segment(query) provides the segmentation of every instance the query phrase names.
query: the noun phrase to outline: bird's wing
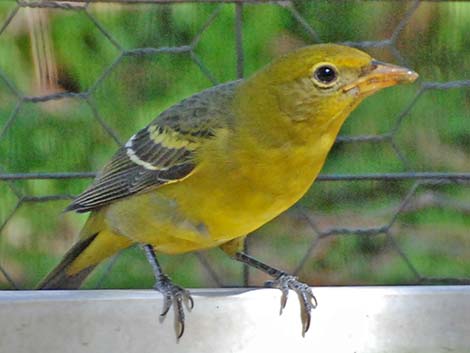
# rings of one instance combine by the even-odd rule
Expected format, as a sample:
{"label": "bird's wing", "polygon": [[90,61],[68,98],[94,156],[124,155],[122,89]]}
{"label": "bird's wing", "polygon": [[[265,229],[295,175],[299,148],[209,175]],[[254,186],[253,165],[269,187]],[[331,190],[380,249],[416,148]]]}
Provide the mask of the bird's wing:
{"label": "bird's wing", "polygon": [[235,90],[240,81],[235,81],[211,88],[186,99],[166,110],[149,125],[131,137],[125,146],[121,147],[91,185],[72,202],[66,209],[81,212],[91,211],[106,205],[113,201],[170,183],[179,181],[190,175],[196,165],[194,154],[205,141],[214,137],[219,129],[229,127],[232,114],[229,107]]}

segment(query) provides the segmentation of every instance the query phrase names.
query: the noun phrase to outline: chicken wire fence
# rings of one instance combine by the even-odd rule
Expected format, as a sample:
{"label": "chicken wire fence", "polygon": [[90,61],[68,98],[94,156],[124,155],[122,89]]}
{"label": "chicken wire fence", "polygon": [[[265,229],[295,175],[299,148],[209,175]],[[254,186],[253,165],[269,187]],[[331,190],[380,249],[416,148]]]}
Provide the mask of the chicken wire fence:
{"label": "chicken wire fence", "polygon": [[[94,121],[119,145],[125,141],[102,113],[95,99],[96,92],[128,57],[154,57],[164,54],[188,56],[195,67],[213,84],[219,83],[211,69],[198,54],[198,48],[204,36],[223,11],[229,7],[233,17],[233,27],[227,29],[226,35],[233,39],[237,79],[244,77],[246,62],[244,54],[245,41],[248,34],[244,32],[244,14],[253,7],[274,8],[287,14],[304,33],[305,38],[311,43],[323,42],[321,34],[302,11],[303,1],[291,1],[234,0],[230,1],[214,0],[172,1],[154,0],[24,1],[13,1],[0,27],[0,47],[2,38],[21,12],[54,11],[54,16],[60,16],[64,13],[79,12],[116,51],[115,59],[102,67],[100,75],[84,90],[64,90],[57,92],[35,95],[26,94],[14,81],[6,70],[0,66],[0,80],[3,92],[11,96],[14,103],[9,116],[2,116],[0,122],[0,144],[9,138],[9,132],[21,119],[19,112],[25,105],[72,99],[85,104],[89,109],[89,119]],[[459,170],[434,170],[416,171],[410,162],[408,154],[402,147],[398,135],[414,109],[430,91],[464,90],[470,87],[470,80],[455,80],[432,82],[421,79],[407,97],[407,103],[394,113],[393,122],[387,131],[380,133],[339,136],[335,146],[370,144],[379,150],[389,148],[401,166],[401,172],[322,173],[318,178],[314,188],[320,190],[327,185],[355,183],[380,183],[384,185],[403,185],[404,190],[375,224],[371,226],[368,222],[350,227],[342,225],[340,217],[326,224],[323,215],[307,205],[297,205],[283,217],[293,224],[303,224],[309,228],[301,250],[296,252],[295,262],[289,261],[293,274],[301,274],[307,263],[319,255],[328,240],[353,236],[374,243],[379,237],[385,242],[388,256],[396,258],[408,273],[407,283],[470,283],[470,274],[464,270],[456,274],[442,275],[422,273],[413,256],[397,241],[397,233],[405,232],[407,237],[413,237],[412,230],[408,234],[402,220],[411,212],[417,213],[436,208],[455,212],[466,217],[470,212],[468,189],[470,174],[466,164]],[[183,3],[190,3],[194,6],[211,5],[213,9],[195,35],[182,45],[126,48],[110,29],[106,27],[95,13],[94,5],[122,4],[124,12],[128,4],[134,10],[141,6],[179,6]],[[40,180],[67,180],[92,179],[96,172],[51,171],[34,168],[34,172],[28,171],[9,170],[8,166],[0,165],[0,183],[11,195],[11,207],[0,214],[0,243],[4,237],[4,233],[20,210],[34,203],[46,208],[53,203],[73,199],[71,194],[55,193],[40,195],[33,194],[17,186],[17,182]],[[399,64],[406,65],[406,58],[400,50],[400,36],[416,15],[422,5],[420,1],[402,3],[405,10],[383,39],[370,41],[351,41],[342,43],[367,50],[386,49]],[[205,253],[197,253],[196,258],[217,286],[226,286],[220,266],[209,259]],[[6,287],[23,288],[9,261],[4,260],[5,250],[0,257],[0,272]],[[119,255],[108,262],[95,287],[100,287],[104,279],[112,274]],[[255,284],[248,269],[244,268],[239,284]],[[452,184],[454,192],[449,195],[438,190]],[[249,236],[245,251],[251,253],[252,240]],[[462,242],[468,245],[469,235],[464,231]],[[10,158],[15,158],[15,149],[8,152]],[[456,259],[466,256],[456,251]],[[454,230],[450,229],[441,237],[445,237]],[[466,148],[468,157],[469,145],[467,140]],[[316,270],[310,270],[314,279]],[[295,227],[288,232],[296,233]],[[460,119],[469,119],[468,115]],[[2,50],[2,55],[9,55]]]}

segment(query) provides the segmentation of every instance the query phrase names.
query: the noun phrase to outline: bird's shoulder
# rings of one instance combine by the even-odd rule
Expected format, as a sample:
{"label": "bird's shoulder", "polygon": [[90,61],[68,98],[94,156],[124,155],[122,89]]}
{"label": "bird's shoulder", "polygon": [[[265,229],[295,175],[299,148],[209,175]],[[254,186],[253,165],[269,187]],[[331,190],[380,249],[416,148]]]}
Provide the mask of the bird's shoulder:
{"label": "bird's shoulder", "polygon": [[186,134],[197,133],[198,130],[223,128],[230,124],[233,117],[233,113],[231,108],[231,104],[237,88],[242,80],[237,80],[215,86],[193,95],[172,106],[160,114],[150,125],[157,125],[163,127],[167,127],[173,130]]}

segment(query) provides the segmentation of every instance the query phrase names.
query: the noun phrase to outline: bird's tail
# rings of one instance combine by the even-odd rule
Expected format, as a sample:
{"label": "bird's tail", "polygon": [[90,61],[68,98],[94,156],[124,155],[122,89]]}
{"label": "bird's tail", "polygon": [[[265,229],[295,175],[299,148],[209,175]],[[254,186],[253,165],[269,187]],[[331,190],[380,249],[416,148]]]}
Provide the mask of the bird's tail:
{"label": "bird's tail", "polygon": [[36,289],[75,289],[80,287],[82,283],[95,267],[103,260],[111,256],[119,251],[132,245],[132,241],[122,236],[115,234],[106,227],[102,216],[98,213],[92,213],[85,225],[81,233],[79,241],[67,252],[61,261],[36,287]]}
{"label": "bird's tail", "polygon": [[93,270],[94,266],[90,266],[74,274],[69,274],[67,270],[70,268],[73,263],[85,250],[96,238],[98,234],[94,234],[86,239],[79,240],[65,255],[59,264],[37,285],[36,289],[74,289],[79,288],[82,283],[91,271]]}

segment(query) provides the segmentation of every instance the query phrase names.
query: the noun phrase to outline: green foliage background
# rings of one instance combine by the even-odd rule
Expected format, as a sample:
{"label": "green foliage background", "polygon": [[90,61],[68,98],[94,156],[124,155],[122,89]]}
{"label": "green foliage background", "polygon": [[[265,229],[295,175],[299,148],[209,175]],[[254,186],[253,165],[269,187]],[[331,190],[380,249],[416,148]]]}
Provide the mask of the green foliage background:
{"label": "green foliage background", "polygon": [[[94,86],[91,100],[103,119],[123,142],[162,111],[185,97],[219,82],[236,79],[235,4],[223,4],[216,19],[201,35],[194,52],[210,74],[206,76],[188,53],[127,56],[97,84],[97,80],[121,53],[84,12],[22,8],[0,36],[0,70],[18,91],[27,96],[42,95],[60,91],[83,92]],[[82,99],[66,99],[41,103],[22,103],[14,122],[7,130],[3,129],[19,100],[4,81],[0,78],[0,173],[98,171],[118,146],[94,117],[91,106]],[[323,173],[355,174],[414,171],[468,172],[470,168],[470,88],[427,91],[421,96],[398,128],[394,141],[407,161],[401,161],[391,143],[340,143],[333,148]],[[470,68],[470,3],[429,2],[421,4],[399,36],[396,45],[406,64],[420,73],[420,80],[413,86],[388,89],[367,100],[352,115],[342,130],[341,135],[369,135],[386,133],[393,129],[399,115],[413,99],[422,82],[469,79]],[[53,267],[71,244],[86,216],[61,213],[68,200],[40,203],[26,202],[9,218],[18,200],[11,187],[22,195],[37,196],[60,194],[77,195],[91,180],[58,180],[0,181],[0,224],[8,220],[0,235],[0,264],[22,288],[30,288]],[[409,208],[402,212],[392,230],[394,238],[410,261],[424,277],[470,277],[470,193],[467,185],[420,186]],[[338,236],[322,240],[298,275],[311,284],[391,284],[417,282],[416,277],[383,234],[374,237]],[[90,3],[88,12],[123,49],[170,47],[190,44],[219,5],[214,4],[132,5]],[[392,182],[317,182],[300,203],[323,230],[335,227],[372,227],[387,224],[412,185],[412,181]],[[323,42],[382,40],[390,37],[411,4],[405,1],[361,2],[295,1],[295,8],[307,21]],[[315,38],[284,7],[265,4],[247,5],[243,9],[243,31],[244,73],[248,76],[278,55],[300,46],[315,42]],[[250,251],[267,262],[288,270],[294,269],[316,235],[295,207],[258,231],[250,239]],[[110,288],[148,287],[152,286],[152,275],[139,249],[130,249],[119,258],[109,276],[100,278],[106,264],[86,283],[89,288],[99,284]],[[172,257],[162,256],[164,267],[176,281],[185,286],[216,286],[215,282],[193,254]],[[32,40],[35,31],[49,38],[59,83],[46,89],[39,86]],[[241,285],[241,267],[215,249],[203,254],[225,285]],[[391,47],[366,49],[379,60],[397,62]],[[2,0],[0,4],[0,24],[15,9],[16,2]],[[253,271],[250,284],[260,284],[266,277]],[[33,12],[43,12],[46,19],[40,26]],[[10,288],[8,281],[0,273],[0,288]]]}

